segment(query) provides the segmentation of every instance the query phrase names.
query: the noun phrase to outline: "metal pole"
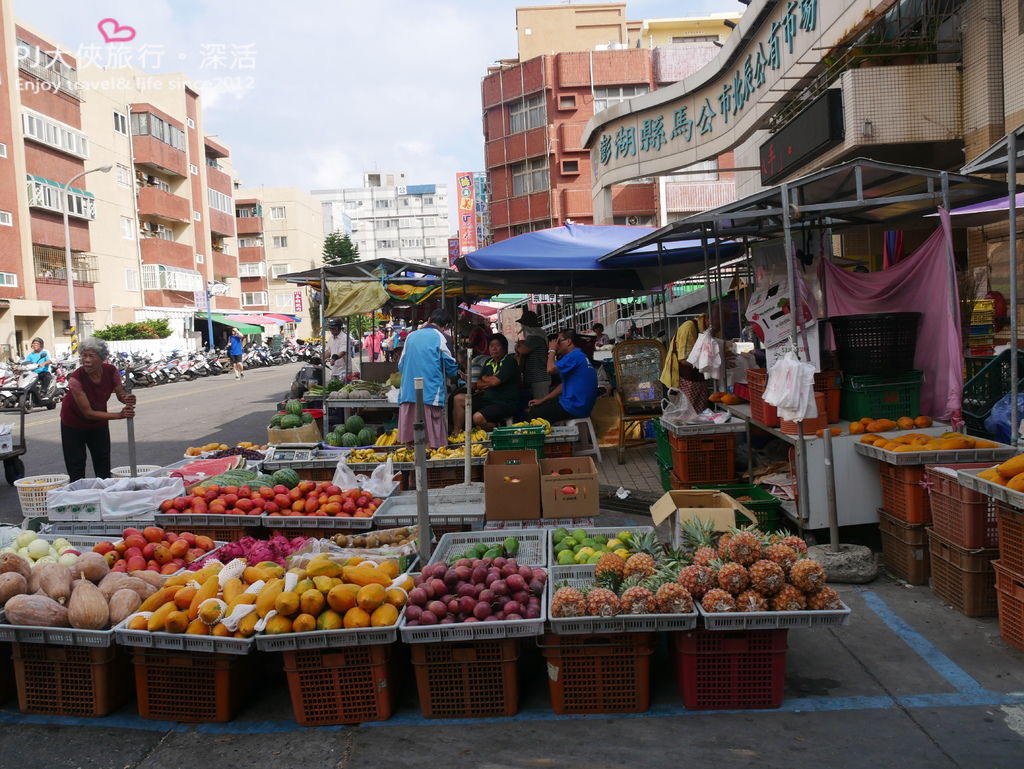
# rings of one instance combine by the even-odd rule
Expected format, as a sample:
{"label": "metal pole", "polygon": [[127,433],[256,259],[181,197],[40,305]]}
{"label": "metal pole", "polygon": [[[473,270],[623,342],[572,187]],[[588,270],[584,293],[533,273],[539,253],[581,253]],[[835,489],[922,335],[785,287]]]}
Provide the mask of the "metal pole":
{"label": "metal pole", "polygon": [[[950,309],[955,323],[960,326],[960,309],[957,303],[958,294],[955,261],[951,239],[946,239],[947,261],[947,278]],[[943,208],[948,214],[950,207],[948,176],[946,172],[941,173],[941,187],[943,203]],[[1011,287],[1016,281],[1016,276],[1011,274]]]}
{"label": "metal pole", "polygon": [[709,278],[709,268],[707,234],[703,224],[701,227],[701,240],[704,264],[704,279],[706,295],[706,312],[709,323],[711,316],[711,294]]}
{"label": "metal pole", "polygon": [[66,279],[68,291],[68,305],[71,347],[71,355],[77,354],[78,348],[77,319],[72,261],[71,241],[68,208],[68,198],[73,184],[79,179],[90,173],[98,171],[105,173],[110,171],[113,166],[107,165],[84,171],[72,177],[66,184],[63,191],[61,209],[64,235]]}
{"label": "metal pole", "polygon": [[721,274],[720,239],[716,222],[713,227],[715,256],[715,281],[719,331],[721,336],[723,365],[722,370],[722,391],[728,390],[729,383],[728,370],[726,363],[726,330],[724,324],[723,291],[722,287]]}
{"label": "metal pole", "polygon": [[416,418],[414,424],[414,434],[415,480],[417,503],[417,520],[421,563],[428,563],[431,552],[431,534],[429,522],[428,495],[426,472],[426,445],[425,410],[423,396],[424,381],[422,377],[414,378]]}
{"label": "metal pole", "polygon": [[[137,463],[136,446],[134,426],[134,417],[127,419],[127,434],[129,457],[130,477],[135,479],[138,475],[137,470]],[[131,378],[125,377],[122,386],[126,393],[130,395],[132,388]]]}
{"label": "metal pole", "polygon": [[322,352],[321,356],[322,362],[322,373],[321,382],[324,388],[326,400],[326,389],[329,382],[328,377],[328,368],[326,358],[327,330],[326,301],[327,286],[325,275],[325,269],[321,266],[320,275],[320,304],[321,326]]}
{"label": "metal pole", "polygon": [[1016,182],[1017,144],[1016,132],[1009,132],[1007,139],[1008,162],[1007,171],[1009,246],[1009,276],[1010,344],[1011,444],[1016,446],[1019,438],[1018,379],[1017,336],[1018,332],[1018,286],[1017,257],[1017,223],[1016,204],[1017,186]]}
{"label": "metal pole", "polygon": [[212,319],[212,293],[210,290],[209,281],[207,281],[206,293],[207,305],[206,309],[207,313],[208,348],[211,353],[214,349],[213,322]]}
{"label": "metal pole", "polygon": [[831,548],[833,552],[841,552],[838,524],[838,515],[836,499],[835,471],[833,459],[831,427],[826,426],[823,432],[824,448],[825,479],[826,485],[827,505]]}
{"label": "metal pole", "polygon": [[465,448],[464,469],[464,483],[468,485],[471,481],[471,456],[472,440],[471,436],[472,426],[472,396],[473,384],[472,359],[473,347],[466,346],[466,382],[464,432],[464,444]]}

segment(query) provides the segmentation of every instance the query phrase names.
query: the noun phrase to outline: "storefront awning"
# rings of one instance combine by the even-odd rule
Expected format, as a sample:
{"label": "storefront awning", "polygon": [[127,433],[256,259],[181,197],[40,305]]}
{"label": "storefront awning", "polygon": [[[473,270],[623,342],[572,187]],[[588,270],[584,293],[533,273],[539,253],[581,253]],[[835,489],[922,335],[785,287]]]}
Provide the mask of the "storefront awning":
{"label": "storefront awning", "polygon": [[68,189],[71,193],[80,195],[91,198],[96,197],[93,193],[73,187],[69,188],[64,184],[47,178],[32,174],[26,175],[32,180],[60,189]]}
{"label": "storefront awning", "polygon": [[244,335],[255,334],[263,334],[263,328],[259,326],[231,319],[223,315],[215,313],[211,314],[204,312],[196,312],[195,318],[205,322],[209,317],[213,322],[236,328]]}
{"label": "storefront awning", "polygon": [[300,317],[293,315],[277,313],[265,313],[265,316],[269,318],[276,319],[284,323],[300,323],[301,319]]}
{"label": "storefront awning", "polygon": [[262,314],[243,314],[233,313],[224,317],[240,322],[252,324],[264,327],[270,327],[277,328],[285,322],[276,318]]}

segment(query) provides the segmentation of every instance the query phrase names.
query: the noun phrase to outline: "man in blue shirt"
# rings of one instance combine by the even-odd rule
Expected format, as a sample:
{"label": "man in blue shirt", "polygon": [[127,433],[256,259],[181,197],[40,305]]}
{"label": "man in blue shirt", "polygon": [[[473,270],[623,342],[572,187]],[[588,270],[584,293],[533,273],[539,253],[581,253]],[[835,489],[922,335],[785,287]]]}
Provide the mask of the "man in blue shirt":
{"label": "man in blue shirt", "polygon": [[231,334],[229,338],[228,349],[228,353],[232,362],[232,366],[234,371],[235,379],[238,380],[244,377],[242,362],[243,352],[243,343],[242,336],[237,328],[232,328]]}
{"label": "man in blue shirt", "polygon": [[37,337],[32,340],[31,346],[32,352],[25,356],[25,362],[38,364],[34,371],[38,375],[39,389],[39,393],[44,393],[49,385],[50,379],[49,367],[51,360],[48,353],[44,348],[44,343],[42,338]]}
{"label": "man in blue shirt", "polygon": [[427,442],[433,448],[447,447],[447,378],[455,376],[458,372],[457,363],[449,351],[445,333],[452,328],[452,316],[444,310],[434,310],[425,326],[407,335],[398,365],[401,376],[399,399],[398,440],[403,443],[410,443],[414,440],[413,427],[416,417],[415,378],[423,378],[423,396]]}
{"label": "man in blue shirt", "polygon": [[574,330],[562,330],[549,345],[546,368],[549,374],[558,374],[562,382],[546,396],[529,402],[528,418],[543,418],[553,423],[572,419],[589,417],[597,398],[597,376],[589,360],[579,347],[579,339]]}

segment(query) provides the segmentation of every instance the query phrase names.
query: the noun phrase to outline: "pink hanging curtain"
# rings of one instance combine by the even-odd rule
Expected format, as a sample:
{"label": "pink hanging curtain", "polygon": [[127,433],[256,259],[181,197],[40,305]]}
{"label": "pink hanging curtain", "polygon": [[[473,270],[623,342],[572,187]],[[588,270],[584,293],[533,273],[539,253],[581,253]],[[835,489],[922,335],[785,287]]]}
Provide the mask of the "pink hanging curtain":
{"label": "pink hanging curtain", "polygon": [[922,314],[918,335],[914,367],[925,372],[921,392],[921,412],[945,420],[960,416],[963,386],[959,316],[954,314],[952,307],[959,307],[958,287],[949,284],[952,238],[949,213],[939,209],[940,226],[916,251],[884,271],[864,274],[850,273],[822,259],[819,264],[819,275],[826,287],[828,314],[832,316],[895,312],[918,312]]}

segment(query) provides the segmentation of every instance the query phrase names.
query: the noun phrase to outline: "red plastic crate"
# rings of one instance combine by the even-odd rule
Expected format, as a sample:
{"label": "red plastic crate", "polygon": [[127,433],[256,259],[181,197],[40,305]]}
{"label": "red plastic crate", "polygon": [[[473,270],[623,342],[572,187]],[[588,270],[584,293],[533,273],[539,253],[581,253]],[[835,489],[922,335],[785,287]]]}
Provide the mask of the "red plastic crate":
{"label": "red plastic crate", "polygon": [[756,369],[748,369],[746,375],[748,386],[752,389],[759,389],[763,394],[768,382],[768,369],[758,368]]}
{"label": "red plastic crate", "polygon": [[387,720],[393,712],[397,693],[396,667],[393,663],[393,645],[355,646],[336,649],[311,649],[283,652],[283,663],[296,722],[303,726],[317,726]]}
{"label": "red plastic crate", "polygon": [[[205,536],[217,542],[234,542],[246,536],[258,537],[261,532],[260,527],[230,526],[208,526],[176,524],[173,520],[174,516],[160,516],[161,527],[166,531],[178,533],[183,532],[190,532],[198,536]],[[240,520],[244,520],[249,516],[239,516]]]}
{"label": "red plastic crate", "polygon": [[1000,502],[996,502],[995,507],[997,516],[998,536],[1000,555],[1000,561],[1004,568],[1018,574],[1024,574],[1024,511],[1008,506]]}
{"label": "red plastic crate", "polygon": [[519,639],[502,639],[470,642],[420,643],[408,645],[415,674],[421,711],[426,718],[472,718],[510,716],[518,712],[518,673]]}
{"label": "red plastic crate", "polygon": [[764,390],[764,386],[749,383],[749,399],[752,419],[756,422],[767,427],[778,427],[780,423],[776,407],[765,402],[763,398]]}
{"label": "red plastic crate", "polygon": [[814,390],[823,394],[825,398],[825,406],[829,423],[837,423],[840,419],[842,384],[842,373],[837,370],[830,370],[814,374]]}
{"label": "red plastic crate", "polygon": [[225,722],[233,719],[242,705],[248,673],[248,656],[211,653],[198,653],[143,649],[136,646],[133,657],[138,711],[140,716],[147,719],[202,723]]}
{"label": "red plastic crate", "polygon": [[[814,435],[816,431],[824,429],[828,423],[828,417],[825,396],[819,392],[815,392],[814,396],[816,404],[817,417],[804,419],[802,423],[803,427],[803,434],[806,436]],[[799,435],[799,428],[798,423],[786,420],[780,420],[780,430],[786,434],[795,435]]]}
{"label": "red plastic crate", "polygon": [[673,474],[680,483],[709,483],[735,479],[735,451],[736,433],[727,434],[683,436],[670,435],[673,463]]}
{"label": "red plastic crate", "polygon": [[705,710],[775,708],[780,706],[783,699],[788,630],[774,630],[714,631],[696,630],[674,634],[673,655],[678,688],[688,709]]}
{"label": "red plastic crate", "polygon": [[121,707],[131,696],[131,681],[128,661],[121,647],[81,647],[26,643],[12,643],[13,659],[19,707],[23,713],[69,716],[99,717],[107,715]]}
{"label": "red plastic crate", "polygon": [[[925,473],[926,483],[931,484],[928,488],[930,511],[935,532],[952,543],[968,549],[998,547],[998,531],[997,516],[994,502],[990,497],[960,485],[955,476],[950,476],[933,467],[927,467]],[[967,469],[986,465],[973,464],[969,465],[953,465],[948,467]]]}
{"label": "red plastic crate", "polygon": [[648,711],[650,703],[650,660],[653,650],[654,633],[625,633],[608,635],[545,635],[539,645],[545,658],[552,709],[559,714],[637,713]]}
{"label": "red plastic crate", "polygon": [[548,459],[554,458],[573,457],[573,443],[567,442],[561,443],[546,443],[544,447],[544,457]]}
{"label": "red plastic crate", "polygon": [[885,510],[878,510],[879,526],[883,555],[883,564],[890,573],[912,585],[927,585],[930,569],[926,524],[908,524],[893,516],[887,515]]}
{"label": "red plastic crate", "polygon": [[964,615],[970,617],[994,616],[997,612],[997,598],[995,588],[995,574],[990,564],[1000,553],[996,548],[972,550],[960,547],[937,534],[933,529],[928,529],[931,576],[931,586],[933,593],[951,605]]}
{"label": "red plastic crate", "polygon": [[998,601],[998,617],[1000,633],[1005,642],[1024,652],[1024,575],[1006,568],[1000,559],[992,562],[996,577],[996,586]]}
{"label": "red plastic crate", "polygon": [[[893,466],[879,461],[879,467],[883,509],[890,515],[894,516],[907,523],[918,524],[931,522],[931,514],[927,490],[921,482],[923,478],[923,466]],[[917,472],[905,472],[911,470]],[[893,472],[895,470],[904,472]]]}

